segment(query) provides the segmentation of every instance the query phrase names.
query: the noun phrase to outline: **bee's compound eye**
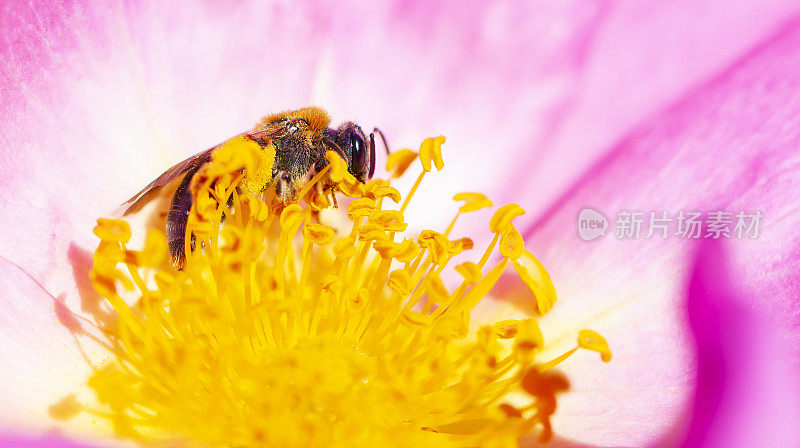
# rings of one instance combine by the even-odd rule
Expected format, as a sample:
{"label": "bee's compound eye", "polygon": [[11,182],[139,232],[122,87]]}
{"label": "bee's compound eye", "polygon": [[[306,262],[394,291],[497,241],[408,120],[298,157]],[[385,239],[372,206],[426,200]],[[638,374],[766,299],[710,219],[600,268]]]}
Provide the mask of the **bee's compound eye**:
{"label": "bee's compound eye", "polygon": [[365,143],[362,137],[354,132],[350,134],[350,140],[352,163],[352,170],[354,175],[359,175],[366,172],[365,171],[367,161],[366,158]]}

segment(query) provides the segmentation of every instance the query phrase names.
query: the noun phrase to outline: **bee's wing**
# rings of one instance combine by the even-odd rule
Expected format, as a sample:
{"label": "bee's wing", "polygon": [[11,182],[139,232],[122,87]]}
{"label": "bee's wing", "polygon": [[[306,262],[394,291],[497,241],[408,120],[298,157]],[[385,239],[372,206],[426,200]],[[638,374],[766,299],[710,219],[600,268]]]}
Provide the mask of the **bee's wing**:
{"label": "bee's wing", "polygon": [[[211,161],[213,153],[220,145],[217,145],[209,149],[193,156],[173,166],[131,198],[121,206],[124,210],[123,215],[126,215],[137,210],[151,198],[151,193],[168,184],[182,175]],[[263,124],[253,131],[238,135],[245,135],[264,146],[268,145],[273,138],[283,134],[291,123],[289,120],[283,119],[275,122]]]}
{"label": "bee's wing", "polygon": [[126,215],[135,210],[138,205],[142,205],[152,196],[149,194],[168,184],[190,170],[198,168],[211,160],[213,151],[218,147],[216,146],[197,154],[177,164],[170,168],[122,205],[124,209],[123,215]]}

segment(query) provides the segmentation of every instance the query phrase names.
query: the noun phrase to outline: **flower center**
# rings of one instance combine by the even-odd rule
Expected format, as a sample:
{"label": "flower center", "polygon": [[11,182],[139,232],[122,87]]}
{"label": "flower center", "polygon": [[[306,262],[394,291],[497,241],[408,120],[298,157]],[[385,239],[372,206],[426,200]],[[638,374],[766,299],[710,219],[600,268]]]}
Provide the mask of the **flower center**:
{"label": "flower center", "polygon": [[[406,228],[403,213],[424,175],[434,166],[441,170],[441,137],[424,141],[419,154],[423,172],[405,199],[384,179],[361,184],[346,171],[346,164],[333,153],[328,154],[330,165],[300,193],[307,205],[292,204],[279,211],[239,186],[248,170],[246,154],[207,171],[192,188],[196,199],[187,226],[185,268],[178,271],[169,263],[163,231],[151,231],[141,251],[127,249],[131,232],[125,221],[100,219],[94,232],[101,238],[91,276],[94,286],[114,307],[108,320],[96,322],[114,356],[87,381],[97,398],[97,404],[77,404],[72,396],[53,406],[51,414],[68,418],[71,406],[111,420],[116,434],[144,442],[179,442],[190,446],[243,447],[434,446],[438,447],[515,446],[520,437],[532,431],[547,441],[557,393],[568,388],[565,378],[548,370],[570,354],[542,364],[536,358],[544,343],[535,319],[509,320],[483,326],[474,334],[469,333],[470,311],[487,294],[510,264],[532,291],[540,315],[550,310],[556,295],[545,269],[527,250],[511,220],[524,212],[515,203],[500,208],[489,223],[495,239],[476,262],[464,262],[454,267],[462,281],[449,289],[441,277],[455,256],[474,247],[470,238],[450,239],[452,224],[442,233],[426,229],[414,239],[398,237]],[[335,183],[339,191],[354,198],[347,207],[347,224],[339,229],[320,223],[316,211],[331,204],[326,193],[316,183]],[[600,352],[606,361],[611,353],[601,336],[584,329],[577,345]],[[459,215],[492,205],[481,193],[463,193],[454,198],[463,202]],[[389,160],[396,174],[405,170],[418,154],[402,150]],[[498,250],[501,258],[491,269],[485,266]],[[399,204],[399,210],[383,209],[391,201]]]}

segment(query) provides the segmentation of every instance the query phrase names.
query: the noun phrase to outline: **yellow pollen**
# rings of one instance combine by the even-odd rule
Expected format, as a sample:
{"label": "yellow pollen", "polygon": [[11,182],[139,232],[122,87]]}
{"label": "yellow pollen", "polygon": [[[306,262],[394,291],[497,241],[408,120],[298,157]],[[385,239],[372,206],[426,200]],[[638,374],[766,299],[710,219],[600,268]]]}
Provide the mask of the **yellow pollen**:
{"label": "yellow pollen", "polygon": [[[110,422],[116,434],[149,445],[220,447],[517,447],[519,438],[531,432],[542,441],[549,439],[557,395],[569,387],[564,377],[549,370],[575,351],[544,363],[536,358],[545,343],[535,318],[487,323],[471,334],[469,328],[472,308],[487,296],[510,264],[530,289],[540,315],[546,313],[555,303],[555,290],[545,269],[524,247],[524,240],[510,221],[525,212],[515,203],[501,208],[492,219],[493,242],[477,261],[451,265],[451,258],[474,248],[471,238],[449,239],[454,221],[442,233],[428,229],[413,237],[397,236],[408,228],[403,212],[425,173],[443,167],[441,148],[444,138],[425,139],[419,154],[423,171],[398,211],[382,209],[384,197],[399,204],[402,196],[384,180],[358,184],[335,153],[328,153],[329,167],[302,190],[302,202],[275,211],[248,187],[239,167],[272,163],[231,151],[224,167],[212,167],[194,188],[196,199],[187,224],[185,267],[177,271],[168,260],[164,231],[152,229],[140,250],[129,250],[131,232],[126,221],[100,219],[94,233],[100,238],[90,281],[111,306],[107,321],[96,317],[112,356],[87,380],[97,402],[81,402],[72,394],[50,408],[53,418],[68,419],[83,411]],[[353,198],[346,207],[347,228],[333,228],[311,212],[324,204],[313,184],[335,182],[338,190]],[[612,355],[601,335],[582,329],[577,346],[600,353],[605,362]],[[456,216],[492,205],[480,193],[464,193],[455,197],[465,202]],[[394,161],[403,172],[410,163],[405,158]],[[463,280],[453,288],[446,286],[459,277]],[[499,261],[483,270],[493,255]]]}

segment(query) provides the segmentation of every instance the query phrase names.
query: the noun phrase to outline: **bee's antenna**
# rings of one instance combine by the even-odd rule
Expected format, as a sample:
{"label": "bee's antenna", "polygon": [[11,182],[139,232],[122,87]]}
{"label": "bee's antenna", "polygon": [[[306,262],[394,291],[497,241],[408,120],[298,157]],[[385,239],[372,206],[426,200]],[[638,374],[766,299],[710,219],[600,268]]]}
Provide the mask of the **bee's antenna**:
{"label": "bee's antenna", "polygon": [[378,134],[380,137],[384,145],[386,152],[387,155],[391,154],[389,146],[385,137],[381,130],[379,128],[375,127],[371,134],[372,137],[374,134]]}

